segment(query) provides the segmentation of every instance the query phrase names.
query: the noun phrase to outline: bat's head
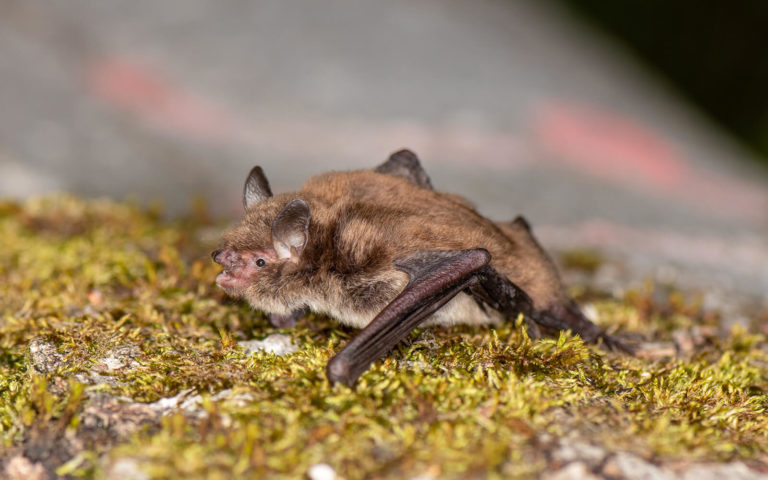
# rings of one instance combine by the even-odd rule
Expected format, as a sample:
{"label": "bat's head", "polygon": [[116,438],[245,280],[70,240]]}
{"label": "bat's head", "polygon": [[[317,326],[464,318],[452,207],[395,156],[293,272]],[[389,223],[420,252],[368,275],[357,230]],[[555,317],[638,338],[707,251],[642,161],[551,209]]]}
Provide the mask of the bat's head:
{"label": "bat's head", "polygon": [[284,309],[277,306],[264,304],[265,300],[279,301],[277,291],[284,287],[286,274],[296,270],[302,259],[302,254],[307,244],[310,219],[310,211],[306,201],[296,196],[286,195],[273,196],[268,183],[260,167],[253,167],[246,181],[243,196],[245,215],[240,224],[224,234],[218,249],[211,253],[213,260],[225,269],[216,278],[217,285],[232,296],[245,298],[255,307],[278,313]]}

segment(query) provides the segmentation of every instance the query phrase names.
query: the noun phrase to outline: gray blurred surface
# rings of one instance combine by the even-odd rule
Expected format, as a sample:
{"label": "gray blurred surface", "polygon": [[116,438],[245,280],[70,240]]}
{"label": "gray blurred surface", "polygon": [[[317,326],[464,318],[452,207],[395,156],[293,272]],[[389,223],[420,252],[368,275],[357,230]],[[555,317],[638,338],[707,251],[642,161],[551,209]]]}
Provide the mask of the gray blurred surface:
{"label": "gray blurred surface", "polygon": [[207,0],[63,1],[0,0],[0,195],[22,197],[58,189],[119,198],[162,199],[171,213],[184,212],[193,196],[206,197],[217,214],[238,215],[242,178],[253,164],[263,165],[276,191],[298,188],[309,175],[329,169],[371,168],[393,151],[408,146],[420,155],[437,188],[463,194],[475,202],[483,213],[501,220],[525,213],[548,245],[564,248],[592,246],[630,258],[638,277],[675,265],[693,285],[733,288],[761,296],[768,292],[768,175],[740,149],[604,38],[600,39],[545,2],[486,0],[467,2],[433,0],[382,2],[345,0],[230,2]]}

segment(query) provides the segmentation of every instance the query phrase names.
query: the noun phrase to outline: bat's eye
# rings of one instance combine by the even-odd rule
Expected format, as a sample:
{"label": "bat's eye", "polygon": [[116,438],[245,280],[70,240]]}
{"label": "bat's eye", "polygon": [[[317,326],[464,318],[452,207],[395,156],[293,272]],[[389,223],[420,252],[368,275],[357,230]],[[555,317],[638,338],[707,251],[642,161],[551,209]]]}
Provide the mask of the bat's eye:
{"label": "bat's eye", "polygon": [[260,268],[264,267],[266,265],[266,261],[262,258],[258,258],[256,262],[256,265]]}

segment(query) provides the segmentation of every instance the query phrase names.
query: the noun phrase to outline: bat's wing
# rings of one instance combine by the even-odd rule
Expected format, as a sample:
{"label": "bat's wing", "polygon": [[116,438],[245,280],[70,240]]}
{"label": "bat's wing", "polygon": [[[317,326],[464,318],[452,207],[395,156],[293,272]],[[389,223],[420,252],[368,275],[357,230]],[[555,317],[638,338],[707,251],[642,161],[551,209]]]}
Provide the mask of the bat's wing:
{"label": "bat's wing", "polygon": [[403,291],[393,300],[354,338],[328,363],[327,370],[328,377],[333,384],[339,382],[351,385],[375,361],[382,357],[430,315],[462,291],[477,284],[478,280],[477,272],[490,262],[490,254],[484,249],[454,251],[426,251],[395,261],[395,267],[410,275],[410,282]]}
{"label": "bat's wing", "polygon": [[403,291],[393,300],[354,338],[327,365],[327,375],[331,382],[352,385],[371,363],[381,358],[424,320],[462,291],[468,292],[479,302],[501,312],[508,319],[513,321],[521,312],[534,330],[539,326],[546,331],[570,330],[587,341],[602,340],[608,348],[632,351],[619,341],[605,333],[581,314],[573,304],[573,311],[547,311],[535,309],[527,293],[489,265],[490,255],[485,249],[453,251],[426,251],[395,261],[395,267],[410,275],[410,282]]}

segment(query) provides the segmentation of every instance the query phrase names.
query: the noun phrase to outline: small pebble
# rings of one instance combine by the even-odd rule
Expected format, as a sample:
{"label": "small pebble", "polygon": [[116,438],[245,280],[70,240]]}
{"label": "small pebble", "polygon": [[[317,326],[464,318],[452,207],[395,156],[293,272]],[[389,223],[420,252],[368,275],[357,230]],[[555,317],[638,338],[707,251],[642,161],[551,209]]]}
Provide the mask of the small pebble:
{"label": "small pebble", "polygon": [[318,463],[309,467],[307,473],[308,477],[312,480],[335,480],[337,477],[335,470],[329,465],[325,463]]}
{"label": "small pebble", "polygon": [[667,468],[660,467],[633,454],[622,452],[618,452],[606,462],[602,470],[603,475],[612,478],[621,478],[627,480],[674,480],[677,476]]}
{"label": "small pebble", "polygon": [[140,469],[138,464],[135,460],[128,458],[119,459],[111,465],[111,467],[108,471],[110,479],[117,480],[148,480],[149,478],[148,474],[144,472]]}
{"label": "small pebble", "polygon": [[553,472],[545,472],[541,477],[542,480],[600,480],[600,478],[592,473],[584,463],[580,462],[575,462]]}
{"label": "small pebble", "polygon": [[597,467],[605,459],[607,452],[602,448],[582,441],[572,440],[561,440],[556,448],[552,452],[552,457],[555,462],[562,464],[568,464],[572,462],[579,462],[584,464],[590,468]]}
{"label": "small pebble", "polygon": [[281,356],[296,352],[299,349],[292,343],[292,339],[288,335],[278,334],[272,334],[262,340],[257,340],[241,341],[237,343],[246,350],[246,355],[250,355],[259,352],[273,353],[279,356]]}
{"label": "small pebble", "polygon": [[10,480],[43,480],[48,478],[45,469],[41,463],[33,463],[25,457],[21,455],[16,455],[6,462],[5,468],[1,477]]}
{"label": "small pebble", "polygon": [[599,313],[597,309],[594,304],[588,303],[582,306],[582,312],[588,319],[594,323],[599,323]]}

